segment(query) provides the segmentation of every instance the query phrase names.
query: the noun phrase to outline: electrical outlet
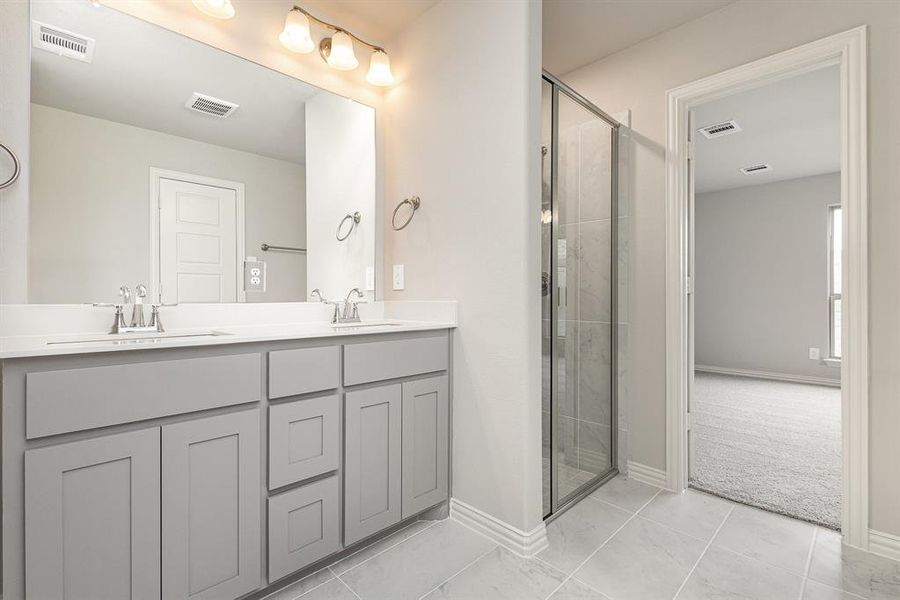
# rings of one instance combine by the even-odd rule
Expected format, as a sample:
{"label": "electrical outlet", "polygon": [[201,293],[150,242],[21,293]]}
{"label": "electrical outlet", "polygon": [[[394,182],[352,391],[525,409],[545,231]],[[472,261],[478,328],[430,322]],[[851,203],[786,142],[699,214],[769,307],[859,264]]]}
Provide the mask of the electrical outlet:
{"label": "electrical outlet", "polygon": [[374,267],[366,267],[365,272],[365,291],[375,291],[375,278]]}
{"label": "electrical outlet", "polygon": [[393,290],[403,290],[405,286],[404,277],[404,265],[393,265]]}
{"label": "electrical outlet", "polygon": [[244,289],[248,292],[266,292],[266,263],[263,261],[254,261],[246,260],[244,264]]}
{"label": "electrical outlet", "polygon": [[819,360],[821,355],[820,348],[819,348],[812,347],[808,348],[808,353],[809,359],[814,360]]}

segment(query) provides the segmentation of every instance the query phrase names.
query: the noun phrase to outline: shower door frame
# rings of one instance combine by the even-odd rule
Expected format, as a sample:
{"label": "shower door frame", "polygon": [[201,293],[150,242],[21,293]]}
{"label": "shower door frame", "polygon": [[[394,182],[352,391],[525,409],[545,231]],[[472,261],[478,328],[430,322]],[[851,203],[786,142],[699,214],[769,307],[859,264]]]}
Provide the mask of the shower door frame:
{"label": "shower door frame", "polygon": [[[617,395],[618,351],[618,213],[619,187],[618,183],[619,159],[620,123],[608,114],[546,70],[542,71],[542,80],[551,84],[551,141],[550,162],[551,190],[550,207],[552,215],[550,242],[550,348],[550,510],[544,516],[545,522],[550,522],[618,474],[618,400]],[[561,500],[558,493],[559,456],[556,447],[559,429],[558,388],[558,318],[560,289],[558,285],[558,152],[559,96],[562,93],[611,127],[610,173],[611,177],[610,212],[610,347],[610,470],[597,475]]]}

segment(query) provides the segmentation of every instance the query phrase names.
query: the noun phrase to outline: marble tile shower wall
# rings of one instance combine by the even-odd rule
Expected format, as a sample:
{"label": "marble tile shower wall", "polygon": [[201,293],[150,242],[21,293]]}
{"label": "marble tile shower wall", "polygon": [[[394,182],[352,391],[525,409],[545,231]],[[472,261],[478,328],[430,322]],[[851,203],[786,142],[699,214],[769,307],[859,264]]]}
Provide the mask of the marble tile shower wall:
{"label": "marble tile shower wall", "polygon": [[[628,349],[629,328],[627,323],[629,235],[628,203],[622,186],[617,214],[610,215],[612,129],[603,122],[592,121],[561,131],[558,148],[560,169],[558,187],[560,285],[565,287],[560,308],[560,335],[563,339],[560,349],[560,391],[565,394],[560,400],[560,442],[557,447],[565,464],[593,473],[603,472],[609,465],[610,426],[618,426],[618,466],[623,473],[627,467]],[[611,227],[618,227],[618,312],[616,320],[618,343],[616,384],[618,396],[618,419],[610,415],[610,339],[613,322],[610,293]]]}

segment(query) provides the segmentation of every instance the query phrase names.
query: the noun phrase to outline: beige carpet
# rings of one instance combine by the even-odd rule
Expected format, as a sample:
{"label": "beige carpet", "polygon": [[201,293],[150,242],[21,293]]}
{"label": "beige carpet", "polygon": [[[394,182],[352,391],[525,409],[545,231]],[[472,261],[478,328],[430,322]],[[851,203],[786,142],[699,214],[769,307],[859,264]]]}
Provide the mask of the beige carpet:
{"label": "beige carpet", "polygon": [[840,527],[841,497],[841,459],[840,388],[834,387],[780,382],[697,372],[691,409],[693,422],[690,482],[693,487],[736,501],[836,529]]}

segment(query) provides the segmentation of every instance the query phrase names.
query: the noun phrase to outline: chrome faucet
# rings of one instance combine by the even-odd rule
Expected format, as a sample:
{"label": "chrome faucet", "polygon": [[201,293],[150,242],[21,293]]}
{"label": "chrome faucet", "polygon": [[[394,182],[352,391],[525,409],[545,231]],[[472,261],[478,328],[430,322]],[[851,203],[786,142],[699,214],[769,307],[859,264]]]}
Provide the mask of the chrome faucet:
{"label": "chrome faucet", "polygon": [[[348,293],[344,301],[343,313],[339,321],[341,323],[354,323],[361,322],[358,312],[358,304],[364,302],[364,294],[357,288],[353,288]],[[355,293],[356,299],[350,299]]]}
{"label": "chrome faucet", "polygon": [[[147,295],[147,287],[140,283],[135,289],[134,297],[127,286],[121,286],[118,292],[122,302],[116,304],[94,303],[94,307],[115,307],[114,321],[110,333],[114,334],[135,333],[164,333],[164,329],[159,314],[159,309],[163,304],[152,304],[149,324],[145,324],[143,305],[143,300]],[[125,307],[132,303],[132,316],[131,323],[126,325],[124,314]]]}

